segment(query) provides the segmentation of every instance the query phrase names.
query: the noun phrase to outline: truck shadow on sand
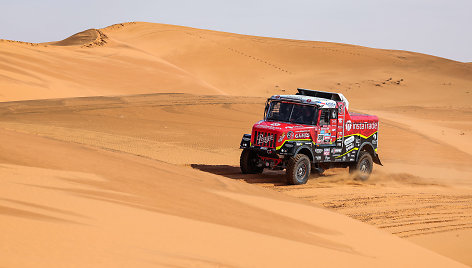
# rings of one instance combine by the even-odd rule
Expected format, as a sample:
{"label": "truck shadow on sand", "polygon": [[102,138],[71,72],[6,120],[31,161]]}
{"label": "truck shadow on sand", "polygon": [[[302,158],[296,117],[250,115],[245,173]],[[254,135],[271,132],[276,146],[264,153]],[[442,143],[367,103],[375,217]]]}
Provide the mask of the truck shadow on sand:
{"label": "truck shadow on sand", "polygon": [[[232,179],[238,180],[242,180],[248,183],[255,184],[261,183],[262,184],[272,184],[275,186],[280,186],[287,185],[285,175],[285,171],[264,170],[263,174],[242,174],[240,167],[236,166],[224,165],[213,165],[195,164],[191,164],[191,167],[198,170],[226,177]],[[311,175],[311,179],[317,176],[315,175]]]}
{"label": "truck shadow on sand", "polygon": [[262,174],[242,174],[239,166],[223,165],[190,164],[192,168],[217,175],[223,176],[227,178],[244,181],[251,184],[263,184],[266,186],[286,186],[298,188],[312,187],[319,188],[327,188],[336,187],[340,185],[347,185],[356,187],[371,186],[397,186],[401,185],[416,186],[438,186],[445,187],[445,185],[433,179],[423,178],[407,173],[392,173],[374,172],[367,181],[358,180],[350,175],[346,169],[331,169],[320,175],[312,173],[306,185],[292,185],[286,184],[285,170],[264,170]]}

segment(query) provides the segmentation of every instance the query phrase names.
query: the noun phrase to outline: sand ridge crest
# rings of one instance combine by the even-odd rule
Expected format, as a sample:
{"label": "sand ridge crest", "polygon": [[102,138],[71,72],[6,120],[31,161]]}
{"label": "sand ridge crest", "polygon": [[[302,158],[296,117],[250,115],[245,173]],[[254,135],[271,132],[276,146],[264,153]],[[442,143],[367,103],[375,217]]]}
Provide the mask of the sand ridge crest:
{"label": "sand ridge crest", "polygon": [[[413,52],[387,50],[325,42],[297,40],[251,36],[156,23],[133,22],[117,24],[100,29],[89,29],[58,42],[46,43],[26,51],[21,47],[0,47],[4,60],[0,66],[0,86],[5,89],[0,96],[0,102],[25,99],[106,95],[179,92],[198,94],[225,94],[239,96],[243,95],[264,97],[275,94],[283,94],[300,87],[342,92],[356,107],[365,108],[404,105],[415,105],[417,100],[423,105],[470,105],[472,94],[468,93],[472,75],[471,65]],[[90,47],[100,47],[100,49],[87,50]],[[448,91],[446,99],[442,93]]]}
{"label": "sand ridge crest", "polygon": [[108,38],[101,30],[97,29],[89,29],[84,31],[83,31],[73,35],[63,40],[55,42],[50,43],[50,45],[57,46],[78,46],[85,47],[104,46],[107,42]]}
{"label": "sand ridge crest", "polygon": [[19,41],[4,39],[0,39],[0,43],[7,43],[21,45],[34,46],[32,47],[39,46],[48,46],[45,44],[41,43],[37,43],[27,42]]}

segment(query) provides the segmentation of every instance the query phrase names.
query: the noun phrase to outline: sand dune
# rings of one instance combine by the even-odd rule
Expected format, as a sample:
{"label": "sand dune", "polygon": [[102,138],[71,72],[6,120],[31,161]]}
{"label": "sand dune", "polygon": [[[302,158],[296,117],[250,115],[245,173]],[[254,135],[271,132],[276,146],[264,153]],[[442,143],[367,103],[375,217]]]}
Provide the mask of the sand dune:
{"label": "sand dune", "polygon": [[293,265],[308,267],[315,265],[343,267],[395,267],[402,266],[461,267],[457,263],[352,219],[311,206],[279,194],[269,192],[240,183],[195,171],[190,168],[179,167],[147,160],[137,157],[102,151],[1,130],[2,145],[1,188],[0,225],[2,229],[2,265],[18,267],[73,267],[154,266],[239,267],[258,266],[287,267]]}
{"label": "sand dune", "polygon": [[[0,184],[1,252],[0,266],[15,267],[151,266],[204,267],[311,267],[315,266],[354,267],[461,267],[458,261],[471,266],[472,203],[472,140],[472,65],[412,52],[375,49],[343,44],[256,37],[152,23],[124,23],[100,29],[90,29],[60,41],[38,44],[0,40]],[[351,109],[379,115],[381,122],[379,151],[384,167],[376,167],[372,178],[366,182],[353,181],[343,169],[331,170],[301,186],[286,186],[281,172],[266,172],[261,175],[241,175],[238,166],[240,139],[262,115],[265,98],[274,94],[293,92],[297,86],[342,92],[351,102]]]}
{"label": "sand dune", "polygon": [[405,105],[446,106],[468,106],[472,100],[470,85],[472,78],[472,67],[468,64],[422,54],[403,51],[383,50],[343,44],[256,37],[161,24],[145,23],[125,23],[97,30],[88,30],[58,42],[32,45],[6,41],[0,42],[0,85],[2,89],[0,100],[10,100],[120,94],[135,94],[165,92],[175,92],[199,94],[217,94],[263,96],[300,87],[339,91],[348,96],[355,107],[364,108]]}
{"label": "sand dune", "polygon": [[[449,141],[439,142],[423,133],[423,129],[411,130],[397,122],[383,119],[381,157],[386,167],[377,167],[373,177],[367,182],[352,181],[345,170],[329,171],[321,178],[312,178],[306,186],[286,186],[282,172],[267,172],[262,175],[241,175],[238,165],[239,153],[238,145],[242,133],[250,128],[252,123],[260,118],[264,99],[249,97],[209,96],[182,94],[151,94],[115,97],[94,97],[67,99],[14,102],[0,104],[0,128],[23,133],[36,135],[70,143],[157,160],[157,165],[164,162],[175,165],[190,166],[197,170],[216,175],[221,179],[241,181],[284,193],[347,215],[375,226],[400,237],[415,240],[421,236],[419,243],[466,263],[471,263],[467,250],[470,246],[470,241],[461,239],[470,236],[471,232],[472,170],[468,164],[472,161],[472,156],[452,146],[447,146]],[[17,155],[10,152],[0,156],[2,162],[26,165],[32,165],[19,160],[28,159],[27,155]],[[440,241],[452,241],[455,250],[435,248],[438,243],[434,236],[445,233],[450,235]],[[180,204],[166,208],[166,212],[181,211]],[[185,216],[193,215],[195,211],[184,210],[178,215]],[[155,190],[161,195],[171,194],[167,190]],[[409,151],[421,153],[420,157]],[[140,191],[134,196],[144,196]],[[405,147],[399,150],[397,145]],[[461,232],[458,239],[457,232]]]}

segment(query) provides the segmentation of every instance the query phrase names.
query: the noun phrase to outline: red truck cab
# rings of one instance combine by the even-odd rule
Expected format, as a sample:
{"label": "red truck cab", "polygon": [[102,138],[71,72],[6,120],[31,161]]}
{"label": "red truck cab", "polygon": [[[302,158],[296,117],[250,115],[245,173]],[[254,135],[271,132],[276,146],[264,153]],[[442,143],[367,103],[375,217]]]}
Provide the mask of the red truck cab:
{"label": "red truck cab", "polygon": [[275,95],[268,99],[265,108],[264,119],[254,124],[251,134],[245,134],[239,147],[243,150],[240,160],[241,169],[243,173],[262,173],[264,168],[275,169],[286,169],[288,182],[292,184],[305,184],[312,170],[320,173],[327,168],[338,167],[347,167],[361,179],[367,179],[372,171],[373,163],[381,164],[377,153],[378,141],[378,130],[379,122],[377,116],[353,113],[348,112],[349,102],[342,94],[304,89],[298,89],[298,93],[294,95]]}

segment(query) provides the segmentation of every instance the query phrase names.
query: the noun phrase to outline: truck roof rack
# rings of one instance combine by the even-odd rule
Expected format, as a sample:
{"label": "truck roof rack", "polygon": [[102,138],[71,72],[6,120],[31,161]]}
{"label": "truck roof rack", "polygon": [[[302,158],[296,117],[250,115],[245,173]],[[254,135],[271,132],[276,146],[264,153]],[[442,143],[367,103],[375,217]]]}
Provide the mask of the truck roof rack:
{"label": "truck roof rack", "polygon": [[298,88],[298,93],[295,94],[298,95],[303,95],[308,96],[322,98],[337,101],[343,101],[344,99],[344,95],[342,98],[339,93],[334,93],[321,91],[317,91],[315,90]]}

